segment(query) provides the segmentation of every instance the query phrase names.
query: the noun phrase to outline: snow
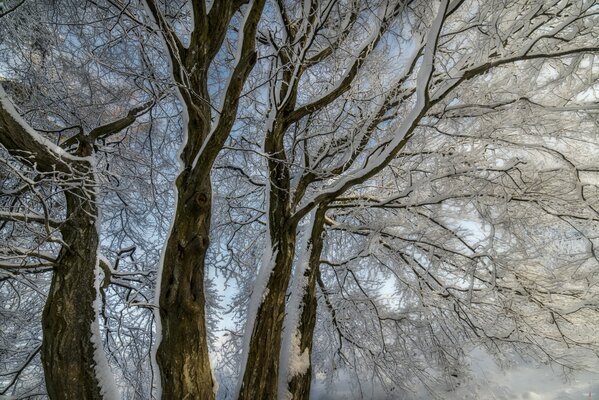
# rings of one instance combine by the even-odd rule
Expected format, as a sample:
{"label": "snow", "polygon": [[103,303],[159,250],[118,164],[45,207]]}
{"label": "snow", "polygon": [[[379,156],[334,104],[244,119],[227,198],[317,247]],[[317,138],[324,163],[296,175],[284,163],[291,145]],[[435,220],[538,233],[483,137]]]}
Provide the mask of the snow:
{"label": "snow", "polygon": [[334,184],[303,203],[302,209],[311,208],[317,203],[317,198],[331,194],[341,194],[355,183],[358,183],[374,172],[378,171],[388,164],[393,158],[397,150],[401,147],[405,137],[411,131],[421,118],[426,106],[426,97],[429,86],[429,82],[433,72],[435,50],[437,39],[440,33],[444,19],[445,11],[448,5],[448,0],[444,0],[440,6],[439,10],[428,35],[423,58],[417,77],[417,90],[416,103],[401,125],[397,128],[391,141],[379,154],[369,158],[365,166],[361,169],[339,180]]}
{"label": "snow", "polygon": [[[265,248],[260,267],[250,298],[246,320],[246,324],[241,352],[241,363],[239,371],[239,378],[236,390],[238,394],[241,390],[241,386],[243,382],[243,378],[247,364],[247,360],[251,338],[253,333],[257,312],[260,306],[265,300],[269,293],[267,286],[270,276],[274,268],[278,249],[273,252],[274,246],[270,232],[270,227],[266,228]],[[271,95],[270,102],[270,108],[267,119],[265,122],[265,129],[267,133],[272,130],[277,113],[276,103],[274,103],[274,99]],[[271,182],[267,179],[267,186],[265,190],[266,195],[265,204],[270,204],[270,188]],[[273,90],[273,84],[271,81],[271,90]]]}
{"label": "snow", "polygon": [[224,88],[220,106],[211,130],[207,137],[205,139],[200,149],[197,153],[192,164],[192,170],[195,168],[199,160],[203,155],[208,145],[212,145],[211,140],[216,130],[220,124],[220,117],[224,109],[224,105],[227,98],[228,91],[232,78],[237,75],[234,72],[239,64],[241,59],[244,38],[243,33],[245,25],[254,5],[254,1],[252,0],[246,7],[247,10],[244,15],[241,29],[239,29],[239,37],[237,46],[235,59],[232,64],[234,66],[229,74],[227,82]]}
{"label": "snow", "polygon": [[[165,243],[162,250],[158,266],[154,299],[155,299],[155,306],[153,309],[156,332],[155,342],[151,351],[151,360],[152,368],[155,373],[153,376],[157,376],[155,382],[152,382],[155,398],[162,398],[162,389],[159,374],[159,369],[156,358],[156,353],[159,345],[162,339],[162,328],[160,316],[160,303],[159,305],[161,284],[167,241],[171,236],[174,226],[174,216],[172,216]],[[177,156],[179,167],[178,176],[184,170],[185,166],[181,158],[183,149],[188,140],[188,131],[189,115],[186,105],[179,89],[176,89],[175,94],[182,108],[182,144],[179,149]],[[173,182],[174,196],[174,200],[173,210],[177,210],[178,196],[177,185]],[[146,1],[141,2],[148,16],[153,16]],[[171,59],[167,57],[171,74],[173,75],[174,66]],[[163,36],[159,35],[161,41],[164,48],[169,48]]]}
{"label": "snow", "polygon": [[[99,322],[101,303],[100,288],[103,278],[100,274],[101,269],[100,264],[101,257],[98,246],[95,250],[96,255],[94,288],[96,292],[96,297],[92,305],[95,317],[90,326],[91,334],[90,339],[94,348],[94,368],[100,391],[103,397],[107,399],[119,399],[120,395],[103,348]],[[33,140],[58,159],[66,159],[70,161],[85,161],[90,164],[94,174],[94,182],[97,182],[96,165],[94,156],[84,157],[77,157],[68,153],[35,131],[20,115],[14,106],[9,97],[0,84],[0,103],[2,107],[10,116],[29,136]],[[99,211],[97,219],[92,219],[89,223],[95,226],[98,237],[100,236],[99,215]],[[93,187],[96,198],[98,197],[97,188]]]}
{"label": "snow", "polygon": [[[345,69],[345,73],[336,80],[338,81],[317,99],[312,101],[311,104],[315,103],[337,91],[340,89],[347,77],[354,67],[359,65],[364,62],[365,56],[365,52],[371,52],[374,48],[373,43],[376,43],[377,39],[380,38],[381,32],[380,30],[386,9],[384,7],[379,10],[379,14],[376,20],[377,24],[376,29],[373,29],[364,41],[364,45],[354,54],[344,62],[347,67]],[[295,68],[291,83],[289,85],[291,88],[294,84],[295,80],[299,79],[301,63],[298,62]],[[305,46],[297,57],[300,60],[304,59],[309,46]],[[284,100],[286,102],[292,91],[288,91]],[[311,38],[305,42],[309,44],[311,43]],[[310,31],[310,35],[314,36],[314,31]]]}
{"label": "snow", "polygon": [[244,374],[247,366],[247,361],[251,339],[254,329],[256,316],[259,308],[268,295],[268,290],[267,286],[269,279],[274,267],[277,254],[277,251],[273,251],[273,246],[269,232],[267,231],[267,238],[265,243],[267,246],[264,253],[260,269],[254,285],[249,304],[241,354],[241,363],[239,372],[239,380],[236,392],[240,392]]}
{"label": "snow", "polygon": [[103,277],[100,273],[99,261],[98,257],[95,272],[95,282],[94,286],[96,291],[96,298],[93,304],[95,318],[91,324],[91,330],[92,334],[91,339],[94,349],[94,356],[96,379],[97,379],[101,394],[106,399],[117,399],[121,398],[115,381],[103,348],[99,324],[101,302],[100,291],[100,287]]}
{"label": "snow", "polygon": [[24,120],[16,109],[10,98],[4,90],[1,84],[0,86],[0,104],[2,105],[2,109],[7,112],[14,121],[21,126],[21,127],[29,136],[32,139],[43,147],[55,157],[59,159],[63,158],[72,161],[84,161],[91,162],[91,157],[80,157],[74,156],[41,135],[37,132]]}
{"label": "snow", "polygon": [[[96,293],[96,297],[93,303],[94,315],[94,319],[91,323],[91,339],[94,349],[94,357],[96,378],[99,386],[101,395],[106,399],[110,400],[115,399],[120,399],[121,397],[108,362],[103,346],[99,323],[102,298],[100,293],[101,287],[104,278],[100,265],[101,257],[99,246],[95,249],[96,254],[95,275],[94,288]],[[98,237],[100,237],[100,210],[98,213],[97,219],[90,222],[95,225]],[[97,182],[96,164],[94,159],[92,165],[94,173],[94,182]],[[98,197],[97,188],[94,188],[96,197]]]}
{"label": "snow", "polygon": [[211,372],[213,388],[214,397],[218,399],[219,383],[217,377],[213,368],[211,368]]}
{"label": "snow", "polygon": [[310,355],[308,349],[301,352],[300,346],[301,342],[301,337],[300,332],[296,330],[292,336],[291,334],[290,351],[288,365],[288,377],[287,381],[289,382],[290,379],[298,375],[304,374],[310,366]]}
{"label": "snow", "polygon": [[305,224],[300,227],[300,252],[294,273],[290,296],[286,309],[282,338],[279,368],[278,398],[283,399],[288,398],[287,386],[290,379],[307,371],[310,365],[310,355],[308,350],[302,352],[300,348],[301,336],[298,328],[301,314],[303,309],[303,299],[308,282],[305,273],[309,268],[309,258],[311,253],[312,245],[310,241],[312,229],[315,221],[316,210],[312,210],[309,215]]}
{"label": "snow", "polygon": [[[239,377],[236,392],[240,393],[244,375],[247,365],[247,361],[251,339],[254,329],[255,321],[258,310],[268,294],[267,284],[274,267],[278,250],[273,251],[274,246],[270,232],[270,227],[266,228],[265,248],[261,264],[251,295],[246,316],[246,326],[244,332],[243,342],[241,352],[241,363],[239,371]],[[266,187],[266,204],[269,204],[269,200],[270,187]],[[270,186],[270,179],[267,184]]]}
{"label": "snow", "polygon": [[[156,328],[154,345],[151,351],[151,358],[152,368],[156,373],[157,378],[153,385],[155,398],[162,398],[162,391],[161,382],[159,376],[159,369],[156,358],[156,353],[162,338],[162,328],[160,316],[160,290],[167,243],[172,233],[174,226],[174,216],[172,216],[165,243],[163,247],[158,265],[158,269],[156,279],[155,296],[154,294],[155,304],[153,308],[154,318]],[[176,91],[183,107],[183,136],[184,144],[187,139],[188,113],[179,91]],[[178,201],[178,192],[176,184],[173,182],[174,194],[174,202],[173,209],[176,210]],[[181,146],[177,158],[179,161],[179,175],[183,170],[183,163],[180,157],[183,146]]]}
{"label": "snow", "polygon": [[[574,13],[560,23],[555,25],[554,28],[544,32],[542,36],[532,34],[545,23],[539,19],[534,26],[531,25],[531,19],[542,7],[541,3],[537,7],[531,9],[528,14],[516,21],[508,34],[510,42],[515,42],[519,39],[524,41],[523,45],[516,51],[511,54],[505,54],[504,49],[500,49],[500,55],[504,58],[494,61],[494,65],[500,65],[515,62],[528,56],[535,46],[541,42],[541,38],[546,38],[555,36],[559,33],[563,32],[565,28],[572,26],[573,22],[580,19],[580,15]],[[432,96],[434,100],[444,95],[453,88],[455,83],[465,72],[479,68],[490,61],[484,57],[485,62],[471,65],[465,65],[472,60],[465,58],[452,69],[461,72],[459,76],[452,79],[447,79],[444,85],[438,88]],[[587,10],[594,4],[594,0],[586,0],[580,2],[580,10]],[[552,25],[545,24],[545,28]],[[513,36],[516,32],[520,36]],[[547,52],[548,59],[551,52]],[[555,52],[559,53],[559,48]],[[555,5],[557,1],[552,4]]]}

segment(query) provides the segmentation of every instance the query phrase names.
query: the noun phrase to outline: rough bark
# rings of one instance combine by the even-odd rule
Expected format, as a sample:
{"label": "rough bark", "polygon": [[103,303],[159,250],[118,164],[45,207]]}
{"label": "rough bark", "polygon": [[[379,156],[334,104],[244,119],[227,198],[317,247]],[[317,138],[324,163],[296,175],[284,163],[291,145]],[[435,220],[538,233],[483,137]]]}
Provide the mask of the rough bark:
{"label": "rough bark", "polygon": [[285,313],[285,305],[286,293],[290,278],[293,258],[296,232],[294,227],[284,231],[278,235],[278,242],[273,244],[273,255],[276,251],[275,265],[267,285],[267,293],[256,314],[255,322],[251,337],[251,342],[239,397],[240,400],[267,399],[277,399],[277,386],[278,378],[282,327]]}
{"label": "rough bark", "polygon": [[275,120],[272,132],[266,134],[264,148],[269,155],[268,164],[270,185],[269,192],[269,229],[272,242],[272,251],[275,256],[272,272],[267,283],[264,297],[257,311],[251,335],[245,370],[238,399],[276,399],[278,391],[278,378],[282,327],[285,314],[285,306],[286,294],[290,280],[295,249],[297,223],[290,223],[291,208],[290,210],[289,169],[283,145],[284,125]]}
{"label": "rough bark", "polygon": [[95,182],[88,157],[93,152],[89,142],[81,142],[74,157],[38,135],[18,114],[0,85],[0,143],[14,156],[19,158],[22,162],[47,173],[56,173],[56,179],[63,187],[67,206],[65,223],[59,226],[64,244],[56,260],[49,293],[42,317],[42,329],[43,335],[41,355],[47,389],[50,399],[103,399],[95,368],[97,363],[94,357],[93,326],[97,318],[93,303],[97,297],[95,283],[99,237],[97,229],[98,213],[94,191]]}
{"label": "rough bark", "polygon": [[63,246],[58,257],[42,319],[43,337],[41,355],[48,395],[52,400],[61,399],[103,399],[95,370],[96,362],[94,358],[93,327],[97,317],[93,304],[97,296],[94,284],[97,259],[98,233],[96,228],[97,216],[95,200],[81,190],[66,191],[67,211],[68,218],[61,230],[64,242],[69,246]]}
{"label": "rough bark", "polygon": [[178,180],[179,194],[173,229],[167,243],[165,251],[160,292],[160,316],[162,323],[162,339],[157,351],[157,361],[161,371],[161,380],[164,399],[214,399],[214,388],[208,353],[208,345],[205,324],[204,259],[209,243],[210,216],[211,210],[211,189],[209,177],[193,185],[185,185],[188,180],[183,173]]}
{"label": "rough bark", "polygon": [[[367,56],[377,44],[393,19],[400,11],[402,3],[397,3],[389,15],[381,21],[379,30],[373,41],[366,42],[359,55],[335,88],[320,98],[296,109],[298,90],[302,73],[320,57],[325,57],[328,51],[314,59],[299,59],[287,49],[302,49],[309,47],[318,25],[316,3],[312,3],[307,11],[308,19],[302,31],[296,31],[296,27],[303,26],[300,19],[293,22],[287,21],[284,4],[277,3],[286,27],[288,44],[277,53],[281,65],[280,82],[272,83],[273,91],[278,93],[270,98],[272,117],[272,124],[265,136],[264,149],[268,157],[268,165],[270,186],[269,191],[269,229],[276,258],[272,273],[266,287],[264,298],[258,309],[250,339],[250,343],[240,393],[240,399],[263,399],[276,398],[278,391],[278,379],[282,328],[285,311],[285,299],[291,275],[296,234],[295,230],[300,220],[307,212],[299,216],[291,211],[305,193],[308,183],[297,186],[294,200],[292,202],[289,164],[284,143],[284,135],[289,127],[303,118],[324,108],[333,102],[349,90]],[[355,15],[349,18],[348,27],[352,25]],[[309,210],[318,204],[309,204]],[[277,104],[278,99],[283,99],[282,104]],[[359,12],[357,8],[350,13]],[[312,180],[315,177],[308,173]]]}
{"label": "rough bark", "polygon": [[[125,116],[99,126],[86,133],[81,131],[58,146],[35,131],[19,114],[0,84],[0,142],[12,156],[41,173],[52,174],[65,195],[66,207],[66,218],[64,222],[49,220],[43,222],[59,229],[64,243],[54,264],[52,280],[42,317],[42,338],[41,355],[48,395],[52,399],[111,399],[119,395],[114,391],[113,382],[101,382],[101,380],[112,380],[110,376],[100,377],[106,365],[97,366],[106,362],[103,352],[98,330],[97,309],[94,304],[99,298],[95,283],[99,259],[99,210],[96,201],[96,181],[94,154],[94,142],[118,133],[135,122],[138,116],[149,110],[154,104],[154,100],[132,109]],[[110,276],[105,276],[105,286],[110,282]],[[74,154],[64,149],[74,147]],[[110,274],[109,267],[104,267],[105,273]]]}
{"label": "rough bark", "polygon": [[308,266],[304,273],[304,277],[308,279],[302,299],[302,307],[297,330],[300,336],[300,346],[299,350],[302,355],[306,350],[309,355],[309,367],[302,373],[290,377],[287,389],[292,400],[305,400],[309,399],[311,385],[312,369],[311,355],[312,351],[313,336],[316,323],[317,302],[316,291],[316,285],[324,239],[324,220],[326,208],[323,206],[318,208],[316,214],[310,238],[311,245]]}
{"label": "rough bark", "polygon": [[[205,295],[204,291],[205,259],[209,244],[212,192],[210,174],[213,164],[228,137],[235,120],[240,95],[246,80],[257,60],[255,45],[256,30],[264,5],[264,0],[249,2],[240,0],[216,1],[208,11],[203,1],[194,1],[192,6],[194,24],[189,46],[185,47],[160,10],[156,0],[147,0],[148,8],[161,31],[172,63],[172,76],[179,86],[179,94],[188,114],[186,142],[180,156],[183,169],[176,181],[178,194],[176,211],[171,232],[164,251],[159,298],[159,311],[162,328],[162,338],[157,349],[156,360],[160,370],[163,399],[214,399],[215,393],[209,357],[205,319]],[[244,7],[245,19],[238,44],[239,57],[231,73],[231,78],[225,90],[217,118],[213,120],[212,109],[217,107],[210,103],[210,93],[208,89],[208,72],[215,57],[220,50],[234,14]]]}

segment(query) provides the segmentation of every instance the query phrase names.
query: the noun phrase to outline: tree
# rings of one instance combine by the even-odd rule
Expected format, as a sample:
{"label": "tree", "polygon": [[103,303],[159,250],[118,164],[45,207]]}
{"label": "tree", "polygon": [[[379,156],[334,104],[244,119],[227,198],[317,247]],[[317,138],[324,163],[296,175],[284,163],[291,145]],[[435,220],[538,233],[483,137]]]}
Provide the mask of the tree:
{"label": "tree", "polygon": [[[209,360],[205,317],[204,262],[209,245],[212,193],[210,174],[214,162],[233,126],[241,92],[245,82],[257,59],[255,48],[255,36],[264,4],[263,0],[251,1],[214,2],[208,10],[204,1],[193,2],[191,13],[193,24],[189,38],[189,44],[185,46],[155,0],[150,0],[145,4],[162,33],[172,66],[172,73],[186,114],[185,143],[180,155],[181,171],[176,181],[177,201],[174,219],[164,252],[161,269],[159,305],[161,337],[156,357],[160,368],[162,384],[162,397],[167,398],[194,398],[209,399],[214,397],[214,384]],[[241,22],[241,28],[236,34],[236,55],[228,72],[228,80],[215,102],[210,89],[211,67],[221,52],[234,19]]]}
{"label": "tree", "polygon": [[[576,367],[582,350],[597,352],[597,340],[583,325],[596,319],[594,296],[596,198],[591,151],[579,145],[585,140],[594,144],[596,63],[597,7],[593,1],[374,0],[161,2],[89,3],[90,14],[60,9],[58,26],[71,21],[83,28],[53,28],[69,40],[54,47],[31,43],[32,65],[50,54],[77,54],[94,68],[69,82],[82,91],[65,102],[39,89],[60,86],[59,79],[36,72],[52,85],[24,84],[26,93],[40,92],[45,100],[20,116],[5,103],[2,143],[13,156],[5,165],[7,187],[16,188],[28,181],[27,191],[6,195],[8,208],[0,234],[10,240],[4,271],[25,260],[19,271],[45,273],[74,249],[102,247],[116,261],[90,256],[83,273],[76,274],[89,308],[80,336],[89,343],[91,323],[102,325],[108,357],[129,397],[214,398],[216,387],[209,356],[210,330],[218,295],[210,291],[213,277],[235,283],[237,294],[229,309],[246,328],[217,348],[220,371],[234,375],[219,396],[239,398],[308,398],[314,376],[348,376],[359,384],[369,380],[388,393],[409,393],[419,381],[435,393],[465,382],[468,346],[482,346],[497,356],[506,348],[569,367]],[[179,121],[184,140],[178,156],[165,144],[158,155],[135,140],[147,126],[150,138],[176,138]],[[146,194],[156,195],[161,205],[169,205],[167,179],[176,181],[170,232],[158,225],[170,217],[170,210],[147,211]],[[156,307],[156,358],[163,388],[160,394],[147,367],[153,334],[149,309]],[[79,105],[99,95],[109,109],[100,119],[78,115]],[[54,218],[66,245],[45,239]],[[38,237],[39,249],[22,251],[14,244],[26,238]],[[151,303],[154,266],[158,275],[158,302]],[[54,210],[44,215],[45,200],[63,197]],[[138,229],[146,221],[156,225],[156,238]],[[96,379],[78,386],[101,396]],[[50,110],[70,117],[50,119],[35,110]],[[153,176],[157,162],[167,167],[163,180]],[[167,235],[161,259],[151,247],[161,241]],[[561,273],[573,277],[567,287],[558,287]],[[27,364],[37,350],[32,348],[19,359]],[[178,157],[181,166],[175,179],[170,166]],[[34,303],[45,296],[42,290],[26,298]],[[47,312],[48,327],[57,321],[56,313]],[[92,309],[101,294],[104,310]],[[22,284],[6,297],[25,291]],[[27,4],[10,11],[19,16]],[[105,281],[95,273],[103,265]],[[43,186],[43,196],[29,195]],[[173,89],[176,101],[163,94]],[[139,268],[139,252],[147,259]],[[547,238],[561,245],[549,248]]]}
{"label": "tree", "polygon": [[[594,34],[591,21],[595,18],[593,3],[564,3],[497,5],[453,1],[433,4],[416,2],[383,2],[372,4],[362,10],[358,4],[340,5],[313,3],[292,8],[279,2],[277,11],[282,15],[280,29],[272,28],[268,35],[273,54],[270,70],[264,146],[269,173],[267,252],[252,294],[246,331],[248,350],[245,363],[253,368],[242,367],[243,380],[240,398],[264,398],[284,395],[285,388],[277,387],[274,379],[279,373],[279,355],[284,314],[292,323],[286,328],[288,344],[301,343],[302,347],[285,350],[297,359],[310,354],[310,338],[296,338],[295,317],[299,310],[308,310],[304,304],[286,301],[292,270],[300,270],[306,255],[299,256],[295,267],[294,262],[298,224],[318,207],[325,208],[349,190],[372,179],[396,158],[414,136],[432,123],[433,113],[461,102],[460,93],[478,78],[486,80],[503,77],[493,71],[518,63],[567,58],[594,53],[598,49],[585,45]],[[291,395],[300,398],[309,395],[310,368],[297,368],[279,383],[290,382]],[[417,38],[397,45],[400,49],[388,47],[389,60],[381,61],[382,55],[376,51],[383,38],[394,37],[392,28],[401,33],[408,31]],[[373,82],[370,60],[375,57],[374,65],[402,65],[400,71],[383,68],[375,75],[386,78]],[[371,23],[366,35],[351,36],[351,25],[357,20]],[[315,279],[307,269],[305,279],[314,286]],[[306,285],[294,286],[291,296],[304,297],[296,291]],[[497,21],[495,28],[488,28],[484,21]],[[313,231],[317,237],[321,227]]]}
{"label": "tree", "polygon": [[[12,57],[3,66],[9,77],[2,84],[11,87],[21,103],[32,108],[28,114],[29,122],[24,119],[4,90],[0,87],[1,105],[0,142],[12,158],[3,163],[2,204],[2,234],[8,239],[2,247],[4,279],[16,279],[13,289],[28,281],[28,274],[41,274],[41,281],[30,282],[29,286],[41,294],[48,291],[42,318],[43,342],[27,358],[20,368],[5,374],[14,376],[3,389],[2,395],[16,384],[19,377],[37,353],[41,353],[47,391],[52,398],[100,398],[117,396],[103,346],[99,320],[101,308],[105,307],[105,291],[112,279],[123,278],[114,268],[100,250],[102,178],[111,172],[106,160],[118,160],[111,154],[123,138],[126,130],[151,109],[155,101],[142,90],[128,90],[123,101],[115,96],[121,83],[114,74],[110,83],[100,82],[105,72],[98,63],[88,57],[75,58],[67,49],[54,46],[62,35],[69,35],[81,48],[93,41],[93,48],[98,53],[105,50],[97,44],[106,38],[93,33],[93,23],[83,30],[60,27],[60,17],[81,18],[76,7],[51,22],[44,19],[52,12],[42,5],[29,5],[18,10],[11,24],[6,24],[3,29],[22,33],[25,24],[35,24],[39,32],[2,42],[3,52],[13,49]],[[21,51],[30,51],[33,55],[27,69],[22,69]],[[43,275],[52,272],[51,285],[47,288]],[[103,101],[109,104],[99,115],[97,104]],[[94,17],[107,17],[100,10]],[[21,237],[12,235],[16,231],[24,233]],[[9,280],[1,289],[11,288]],[[33,82],[29,88],[22,81]],[[78,62],[80,69],[71,67]]]}
{"label": "tree", "polygon": [[[347,364],[364,374],[395,394],[399,387],[408,387],[415,377],[432,383],[431,370],[436,364],[442,373],[437,377],[451,387],[464,383],[466,370],[459,363],[468,356],[464,343],[478,343],[500,359],[506,354],[528,354],[544,361],[569,366],[584,366],[583,354],[591,355],[597,351],[592,329],[596,316],[592,300],[594,290],[588,280],[595,273],[597,261],[592,251],[595,200],[591,200],[594,188],[575,177],[594,148],[585,151],[576,145],[569,149],[565,144],[537,146],[530,141],[546,141],[553,136],[553,121],[536,120],[536,116],[547,119],[547,109],[539,114],[528,113],[527,125],[535,127],[535,134],[518,133],[515,143],[496,145],[506,138],[506,122],[513,120],[514,112],[486,111],[487,124],[447,129],[453,122],[441,121],[435,125],[443,131],[415,137],[400,157],[390,165],[389,178],[372,181],[356,193],[330,205],[327,237],[329,248],[323,261],[311,265],[311,274],[318,275],[320,295],[326,299],[322,307],[333,315],[330,325],[332,348],[323,348],[327,336],[314,342],[318,359],[328,352],[333,362]],[[561,124],[568,120],[576,127],[589,127],[590,115],[560,115]],[[592,133],[579,128],[575,137],[567,138],[564,131],[559,132],[564,143],[592,137]],[[313,334],[299,325],[302,339]],[[310,321],[306,305],[302,311],[302,321]],[[410,339],[408,345],[396,338]],[[587,200],[579,198],[581,188]],[[423,361],[428,368],[423,376]]]}
{"label": "tree", "polygon": [[[135,120],[138,112],[145,109],[133,111],[128,118],[131,122],[115,121],[112,126],[103,126],[92,132],[79,136],[77,150],[71,155],[38,134],[20,117],[4,91],[0,89],[2,121],[0,132],[2,145],[11,153],[43,174],[57,174],[54,180],[61,182],[66,201],[66,220],[58,224],[38,215],[9,215],[8,219],[35,220],[59,228],[64,243],[54,263],[52,283],[42,318],[44,340],[41,349],[48,394],[54,398],[99,398],[115,394],[102,391],[107,390],[105,372],[108,367],[101,345],[98,328],[97,301],[99,286],[98,270],[99,225],[95,191],[94,162],[90,157],[93,153],[92,143],[100,136],[106,137],[121,130],[113,127],[127,125]],[[27,264],[13,268],[32,268]],[[80,305],[82,309],[76,309],[74,305]],[[11,270],[12,264],[5,267]]]}

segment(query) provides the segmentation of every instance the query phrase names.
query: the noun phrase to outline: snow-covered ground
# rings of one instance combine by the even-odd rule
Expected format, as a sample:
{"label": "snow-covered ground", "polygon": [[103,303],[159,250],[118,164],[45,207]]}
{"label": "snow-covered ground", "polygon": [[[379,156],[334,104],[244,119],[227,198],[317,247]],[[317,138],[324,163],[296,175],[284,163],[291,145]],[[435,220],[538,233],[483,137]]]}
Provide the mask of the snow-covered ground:
{"label": "snow-covered ground", "polygon": [[[527,364],[516,365],[503,371],[487,356],[481,353],[476,353],[472,365],[476,377],[475,381],[453,392],[446,392],[440,395],[446,400],[578,400],[599,399],[599,373],[581,372],[573,373],[565,377],[561,370],[542,365],[538,366]],[[347,400],[361,398],[354,387],[348,382],[342,382],[334,388],[327,388],[322,384],[314,384],[311,398],[315,400]],[[363,398],[376,400],[381,399],[401,399],[405,396],[393,397],[371,388],[363,387]],[[423,390],[417,398],[427,400],[431,398],[430,394]],[[596,369],[599,371],[599,362]]]}

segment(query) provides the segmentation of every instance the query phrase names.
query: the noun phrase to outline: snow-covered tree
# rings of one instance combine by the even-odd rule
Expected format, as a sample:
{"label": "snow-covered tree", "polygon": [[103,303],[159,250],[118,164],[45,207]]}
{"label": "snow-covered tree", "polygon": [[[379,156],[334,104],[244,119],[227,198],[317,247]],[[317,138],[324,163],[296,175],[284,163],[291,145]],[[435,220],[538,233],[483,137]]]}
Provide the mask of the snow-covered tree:
{"label": "snow-covered tree", "polygon": [[[582,85],[574,85],[557,106],[575,112],[596,108],[575,98],[593,84],[594,52],[596,9],[594,2],[535,2],[500,4],[489,2],[450,1],[434,2],[313,2],[298,4],[277,3],[278,17],[265,35],[265,45],[271,50],[266,70],[268,86],[263,107],[264,152],[268,164],[266,253],[254,287],[247,315],[246,340],[247,352],[243,365],[240,398],[283,397],[287,390],[294,399],[308,396],[311,376],[309,366],[311,338],[304,339],[298,329],[298,312],[308,310],[301,291],[311,285],[312,293],[317,279],[309,275],[316,269],[307,267],[308,252],[321,246],[313,244],[322,231],[325,209],[344,195],[362,185],[367,185],[398,158],[413,140],[426,140],[428,131],[442,128],[440,117],[452,112],[452,118],[476,118],[478,114],[460,116],[460,111],[473,109],[523,108],[527,101],[517,89],[510,90],[510,73],[522,80],[543,78],[549,65],[572,64],[566,75],[558,74],[562,84],[572,86],[568,75],[589,74]],[[487,173],[507,174],[517,166],[512,159],[506,162],[499,158],[483,166]],[[296,237],[303,228],[311,229],[312,220],[318,221],[306,248],[297,249]],[[526,86],[530,98],[547,93],[542,84]],[[399,191],[409,190],[416,182],[400,185],[398,181],[391,181]],[[436,168],[452,168],[456,175],[458,166],[439,163]],[[424,262],[412,253],[413,260],[401,260],[407,263]],[[289,286],[295,270],[296,282]],[[314,310],[307,321],[315,321]],[[417,179],[419,174],[403,171]],[[586,66],[577,63],[586,58]]]}
{"label": "snow-covered tree", "polygon": [[[2,336],[6,358],[2,356],[2,395],[14,393],[34,394],[40,391],[41,373],[33,374],[40,353],[47,392],[52,398],[100,398],[117,396],[103,344],[115,341],[104,311],[115,303],[119,290],[128,290],[130,299],[141,302],[133,292],[151,291],[151,280],[143,280],[152,270],[138,271],[142,264],[125,261],[126,256],[133,258],[132,240],[142,257],[148,256],[151,239],[132,234],[138,223],[145,223],[149,233],[151,218],[134,195],[124,193],[125,186],[143,188],[138,182],[156,181],[156,177],[126,175],[123,170],[137,167],[135,157],[142,158],[144,129],[152,124],[139,125],[160,98],[160,93],[152,93],[160,84],[136,86],[126,73],[136,73],[136,81],[142,85],[148,67],[139,57],[143,34],[130,42],[111,42],[126,33],[119,24],[107,31],[103,22],[118,20],[118,9],[85,8],[72,4],[56,3],[57,9],[41,3],[24,4],[2,19],[2,59],[0,143],[3,147],[1,208],[2,254],[0,293],[9,306],[4,310]],[[152,340],[140,337],[136,339],[149,349]],[[123,324],[116,335],[129,331],[129,325]],[[136,222],[127,221],[129,213],[136,213]],[[68,25],[64,21],[80,21],[79,26]],[[151,313],[145,312],[145,317],[151,324]],[[117,215],[121,222],[112,222]],[[112,201],[117,196],[122,203]]]}
{"label": "snow-covered tree", "polygon": [[[0,63],[3,86],[21,106],[20,111],[2,90],[0,141],[3,147],[0,237],[8,244],[2,248],[0,295],[14,305],[4,342],[19,339],[13,358],[0,364],[9,377],[5,391],[38,388],[15,385],[33,374],[23,370],[41,352],[48,393],[52,398],[113,398],[102,391],[99,372],[115,376],[124,398],[309,398],[312,382],[341,379],[380,388],[381,395],[408,396],[418,383],[439,394],[466,382],[468,349],[483,348],[498,358],[510,351],[573,368],[582,367],[582,352],[596,353],[598,341],[589,325],[596,323],[596,272],[597,170],[592,157],[596,149],[599,7],[594,0],[334,0],[112,1],[56,4],[55,8],[39,3],[8,2],[0,14],[3,32],[0,50],[8,56]],[[238,325],[227,340],[213,340],[214,368],[209,357],[216,310],[223,302],[215,286],[235,286],[222,297]],[[35,343],[41,329],[32,322],[27,325],[29,341],[15,331],[25,307],[45,301],[41,351]],[[65,369],[71,358],[80,360],[80,367]],[[101,368],[96,358],[106,355],[109,361]],[[156,371],[148,347],[154,344]]]}

